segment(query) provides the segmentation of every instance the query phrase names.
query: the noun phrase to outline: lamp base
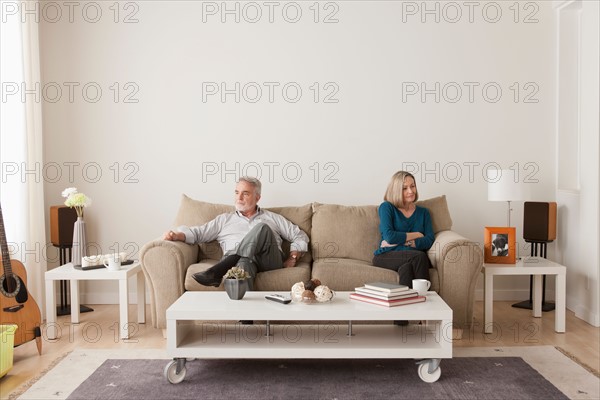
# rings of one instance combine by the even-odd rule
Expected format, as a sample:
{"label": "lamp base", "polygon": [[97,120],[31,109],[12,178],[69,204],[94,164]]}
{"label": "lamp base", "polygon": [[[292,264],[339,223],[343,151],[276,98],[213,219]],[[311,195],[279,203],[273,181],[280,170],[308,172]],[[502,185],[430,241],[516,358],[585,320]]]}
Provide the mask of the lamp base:
{"label": "lamp base", "polygon": [[[528,300],[513,304],[512,307],[532,310],[533,308],[532,302]],[[542,311],[544,312],[551,311],[555,310],[555,303],[543,302],[542,305]]]}
{"label": "lamp base", "polygon": [[[57,306],[57,316],[70,315],[71,315],[71,309],[70,305],[64,306],[59,306],[61,305]],[[84,305],[80,305],[80,313],[83,313],[95,311],[93,309]]]}

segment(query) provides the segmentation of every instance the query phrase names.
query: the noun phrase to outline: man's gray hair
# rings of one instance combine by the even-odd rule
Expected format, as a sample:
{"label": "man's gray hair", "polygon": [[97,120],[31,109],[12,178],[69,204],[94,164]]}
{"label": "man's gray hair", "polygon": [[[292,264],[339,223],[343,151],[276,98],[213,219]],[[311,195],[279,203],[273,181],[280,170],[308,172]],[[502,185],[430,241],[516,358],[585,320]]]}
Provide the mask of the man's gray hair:
{"label": "man's gray hair", "polygon": [[247,176],[243,176],[239,178],[238,183],[242,181],[246,182],[254,186],[256,193],[256,194],[261,195],[261,191],[262,185],[259,179],[252,177]]}

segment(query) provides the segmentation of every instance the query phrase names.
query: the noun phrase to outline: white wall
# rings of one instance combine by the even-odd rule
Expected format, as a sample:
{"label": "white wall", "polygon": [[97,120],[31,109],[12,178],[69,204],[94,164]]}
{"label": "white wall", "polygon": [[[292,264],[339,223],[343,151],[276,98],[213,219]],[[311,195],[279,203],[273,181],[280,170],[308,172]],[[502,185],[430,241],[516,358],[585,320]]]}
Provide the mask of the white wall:
{"label": "white wall", "polygon": [[[116,24],[113,3],[98,3],[103,16],[94,24],[95,6],[77,8],[70,23],[66,8],[59,22],[50,17],[40,19],[42,79],[48,90],[44,104],[45,157],[49,175],[58,164],[63,175],[46,177],[46,206],[61,203],[60,191],[72,185],[92,197],[95,203],[86,212],[88,235],[106,253],[118,247],[134,251],[169,228],[176,212],[181,192],[206,201],[230,203],[236,173],[222,174],[224,169],[253,173],[259,165],[264,184],[263,205],[299,205],[315,201],[348,204],[379,204],[390,175],[401,168],[415,171],[422,199],[446,193],[456,232],[482,243],[484,226],[505,226],[507,204],[488,202],[485,168],[498,166],[520,170],[520,179],[531,178],[536,201],[555,200],[556,24],[551,3],[482,2],[472,8],[463,3],[429,2],[427,8],[440,10],[440,18],[424,12],[422,2],[380,2],[346,1],[319,3],[319,18],[316,24],[313,2],[278,2],[270,23],[268,5],[227,2],[231,10],[237,4],[242,12],[239,24],[232,15],[202,13],[221,6],[221,2],[159,2],[122,3]],[[500,298],[527,299],[528,278],[506,278],[495,285]],[[237,103],[231,93],[223,100],[202,90],[214,82],[234,89],[236,81],[248,90]],[[114,301],[117,290],[110,285],[88,284],[86,302]],[[522,236],[522,203],[514,203],[513,221]],[[301,87],[302,95],[298,102],[286,101],[281,89],[289,83],[288,99],[295,96],[294,87]],[[437,93],[410,95],[407,89],[426,87],[434,92],[439,81]],[[256,104],[249,101],[256,96],[254,82],[264,90]],[[73,99],[69,99],[67,82],[77,82]],[[263,17],[256,24],[245,21],[255,16],[259,6]],[[94,87],[102,88],[102,98],[93,103]],[[50,90],[57,85],[64,90],[59,100]],[[297,7],[303,12],[299,22],[291,23]],[[318,83],[320,98],[314,102],[314,81]],[[267,84],[276,87],[271,103]],[[337,19],[337,23],[323,23],[324,16]],[[77,163],[70,178],[67,163]],[[214,175],[206,174],[216,165],[220,172]],[[126,15],[138,22],[122,23]],[[87,83],[87,100],[81,93]],[[115,103],[116,81],[120,91]],[[463,90],[457,102],[456,88]],[[521,254],[529,253],[521,242]],[[495,100],[497,87],[503,92]]]}
{"label": "white wall", "polygon": [[599,197],[600,187],[600,130],[598,112],[600,105],[600,92],[599,83],[600,67],[598,59],[600,6],[597,2],[568,1],[559,3],[557,9],[559,17],[559,67],[558,74],[559,90],[557,136],[559,145],[557,163],[558,169],[557,198],[561,206],[559,217],[558,260],[568,266],[567,283],[567,305],[579,317],[596,326],[600,326],[599,295],[600,258],[599,254],[600,230]]}

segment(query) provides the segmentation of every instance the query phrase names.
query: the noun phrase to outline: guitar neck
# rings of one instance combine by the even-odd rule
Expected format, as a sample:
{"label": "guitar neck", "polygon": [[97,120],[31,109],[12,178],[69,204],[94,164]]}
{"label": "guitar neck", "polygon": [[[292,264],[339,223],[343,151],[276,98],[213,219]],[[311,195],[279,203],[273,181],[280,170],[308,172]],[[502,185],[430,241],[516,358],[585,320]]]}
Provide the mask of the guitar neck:
{"label": "guitar neck", "polygon": [[5,231],[2,213],[2,209],[0,204],[0,244],[2,255],[2,262],[5,276],[12,276],[12,271],[10,259]]}

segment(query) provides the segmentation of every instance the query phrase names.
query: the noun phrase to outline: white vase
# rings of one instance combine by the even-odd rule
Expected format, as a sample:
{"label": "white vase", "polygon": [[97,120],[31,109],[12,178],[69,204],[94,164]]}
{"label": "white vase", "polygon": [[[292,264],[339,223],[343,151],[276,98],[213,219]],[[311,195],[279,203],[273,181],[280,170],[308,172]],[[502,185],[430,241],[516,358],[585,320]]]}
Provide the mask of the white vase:
{"label": "white vase", "polygon": [[73,236],[72,253],[71,262],[75,265],[82,265],[82,258],[87,255],[86,250],[87,241],[86,238],[86,230],[85,232],[86,225],[83,217],[78,217],[76,222],[74,224]]}

